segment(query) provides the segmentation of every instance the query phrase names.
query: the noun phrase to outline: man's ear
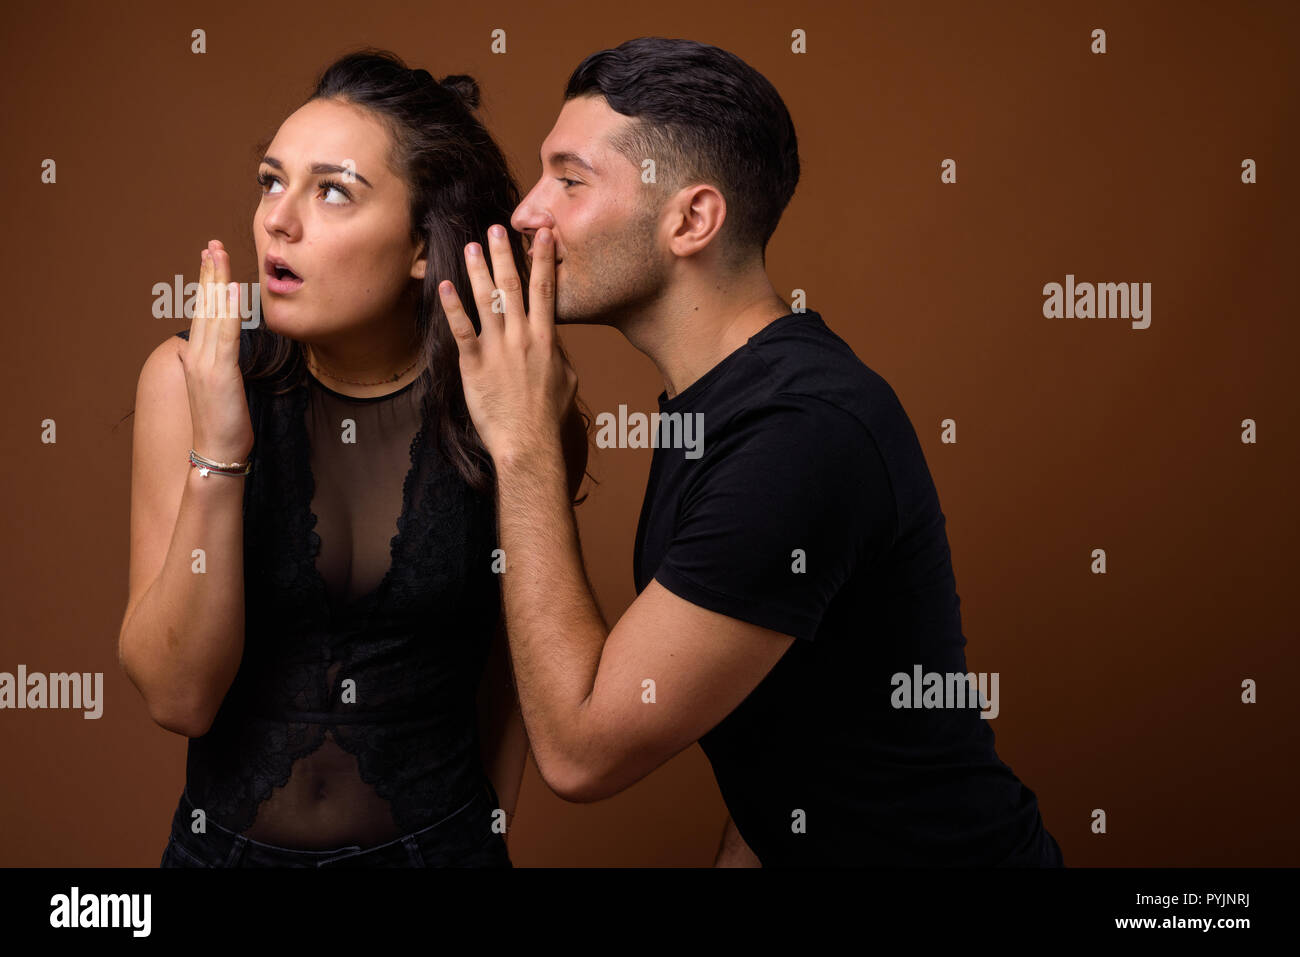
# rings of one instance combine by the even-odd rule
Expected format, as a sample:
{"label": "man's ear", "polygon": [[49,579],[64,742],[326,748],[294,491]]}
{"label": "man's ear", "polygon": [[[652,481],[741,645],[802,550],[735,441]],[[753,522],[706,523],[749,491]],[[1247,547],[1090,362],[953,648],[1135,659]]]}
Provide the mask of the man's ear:
{"label": "man's ear", "polygon": [[669,237],[670,248],[676,255],[684,257],[696,254],[720,236],[727,211],[725,198],[717,188],[708,183],[696,183],[683,188],[673,201],[677,217]]}

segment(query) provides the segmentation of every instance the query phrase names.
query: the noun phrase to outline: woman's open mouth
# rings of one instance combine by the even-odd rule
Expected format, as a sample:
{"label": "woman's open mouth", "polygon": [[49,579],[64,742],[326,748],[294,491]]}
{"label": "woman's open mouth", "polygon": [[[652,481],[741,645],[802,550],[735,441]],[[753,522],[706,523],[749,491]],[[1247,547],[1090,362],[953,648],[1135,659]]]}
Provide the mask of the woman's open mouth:
{"label": "woman's open mouth", "polygon": [[268,257],[265,265],[266,269],[267,286],[270,291],[277,294],[285,294],[293,292],[303,285],[304,280],[298,276],[282,261]]}

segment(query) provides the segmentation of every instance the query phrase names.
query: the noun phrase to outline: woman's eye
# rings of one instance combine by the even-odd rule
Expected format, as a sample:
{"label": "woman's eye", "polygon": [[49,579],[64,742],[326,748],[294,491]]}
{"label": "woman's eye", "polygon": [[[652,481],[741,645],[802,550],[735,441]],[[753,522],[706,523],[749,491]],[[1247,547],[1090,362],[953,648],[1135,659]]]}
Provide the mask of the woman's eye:
{"label": "woman's eye", "polygon": [[582,185],[577,181],[573,180],[561,177],[557,179],[563,183],[564,183],[566,188],[576,185]]}
{"label": "woman's eye", "polygon": [[330,205],[344,205],[351,201],[351,197],[347,190],[340,184],[331,180],[323,180],[319,185],[319,189],[325,192],[327,197],[331,191],[338,194],[343,198],[339,201],[332,201],[327,198],[326,203]]}
{"label": "woman's eye", "polygon": [[[325,202],[330,205],[345,205],[351,201],[351,195],[342,185],[333,181],[322,181],[317,188],[325,194]],[[260,173],[255,179],[267,195],[284,191],[283,184],[278,177],[265,173]],[[333,199],[329,198],[331,194],[337,194],[341,198]]]}

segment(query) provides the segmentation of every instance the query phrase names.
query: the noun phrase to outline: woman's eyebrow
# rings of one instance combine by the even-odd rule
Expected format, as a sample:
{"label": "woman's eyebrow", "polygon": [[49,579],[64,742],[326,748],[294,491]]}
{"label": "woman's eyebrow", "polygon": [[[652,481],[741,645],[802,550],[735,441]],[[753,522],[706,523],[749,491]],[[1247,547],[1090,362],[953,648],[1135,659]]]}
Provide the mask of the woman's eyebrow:
{"label": "woman's eyebrow", "polygon": [[[315,162],[310,167],[309,171],[312,175],[328,173],[337,173],[351,176],[368,187],[373,189],[372,185],[359,173],[351,167],[328,163]],[[262,161],[276,169],[283,171],[283,164],[277,159],[267,155]]]}

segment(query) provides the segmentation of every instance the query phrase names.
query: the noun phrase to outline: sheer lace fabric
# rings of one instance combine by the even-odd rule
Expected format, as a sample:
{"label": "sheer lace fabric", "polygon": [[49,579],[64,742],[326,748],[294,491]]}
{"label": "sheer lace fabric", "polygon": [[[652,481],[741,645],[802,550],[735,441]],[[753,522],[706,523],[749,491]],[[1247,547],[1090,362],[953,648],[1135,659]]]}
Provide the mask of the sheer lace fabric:
{"label": "sheer lace fabric", "polygon": [[209,733],[189,742],[186,785],[191,800],[215,822],[264,842],[294,847],[337,846],[341,836],[364,847],[435,823],[463,805],[485,778],[478,749],[476,694],[500,608],[497,576],[491,570],[496,541],[493,502],[469,489],[423,427],[414,385],[378,399],[346,398],[313,379],[306,386],[277,397],[246,386],[255,432],[253,472],[244,480],[245,645],[240,669]]}

